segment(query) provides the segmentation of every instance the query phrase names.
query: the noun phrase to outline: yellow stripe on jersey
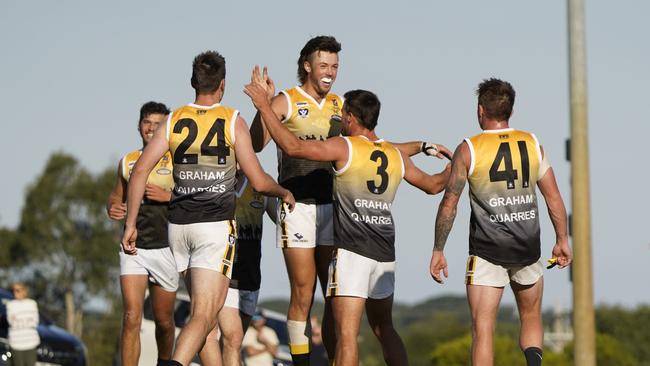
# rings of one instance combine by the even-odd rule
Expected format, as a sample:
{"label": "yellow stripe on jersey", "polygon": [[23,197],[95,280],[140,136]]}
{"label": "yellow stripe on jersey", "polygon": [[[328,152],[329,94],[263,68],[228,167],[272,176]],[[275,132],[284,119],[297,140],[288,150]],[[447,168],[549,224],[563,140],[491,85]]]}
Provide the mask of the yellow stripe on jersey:
{"label": "yellow stripe on jersey", "polygon": [[224,253],[224,258],[223,256],[220,272],[224,275],[230,278],[229,274],[233,264],[235,253],[236,247],[236,225],[234,220],[228,220],[229,226],[229,230],[228,245]]}

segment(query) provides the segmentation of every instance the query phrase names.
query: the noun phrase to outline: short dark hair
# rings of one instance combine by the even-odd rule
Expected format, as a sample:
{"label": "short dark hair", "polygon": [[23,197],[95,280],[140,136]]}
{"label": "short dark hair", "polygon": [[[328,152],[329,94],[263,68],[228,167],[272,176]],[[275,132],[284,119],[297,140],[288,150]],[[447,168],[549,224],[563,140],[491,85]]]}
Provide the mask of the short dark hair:
{"label": "short dark hair", "polygon": [[515,100],[515,91],[510,83],[494,78],[484,79],[479,85],[476,91],[478,98],[478,104],[482,106],[486,117],[492,119],[502,121],[506,121],[510,118]]}
{"label": "short dark hair", "polygon": [[305,84],[307,77],[307,72],[304,67],[304,63],[315,51],[324,51],[332,53],[337,53],[341,51],[341,44],[332,36],[318,36],[309,40],[302,49],[297,63],[298,65],[297,77],[301,84]]}
{"label": "short dark hair", "polygon": [[222,55],[215,51],[207,51],[198,55],[194,58],[192,68],[193,68],[191,80],[191,84],[198,94],[212,93],[218,89],[221,81],[225,79],[226,69],[225,59]]}
{"label": "short dark hair", "polygon": [[355,116],[360,124],[367,129],[372,130],[376,127],[380,112],[381,104],[377,96],[372,92],[364,90],[351,90],[344,94],[345,101],[343,109]]}
{"label": "short dark hair", "polygon": [[158,114],[169,115],[170,111],[165,104],[153,101],[150,101],[144,104],[143,104],[140,110],[140,114],[139,123],[148,116],[152,114]]}

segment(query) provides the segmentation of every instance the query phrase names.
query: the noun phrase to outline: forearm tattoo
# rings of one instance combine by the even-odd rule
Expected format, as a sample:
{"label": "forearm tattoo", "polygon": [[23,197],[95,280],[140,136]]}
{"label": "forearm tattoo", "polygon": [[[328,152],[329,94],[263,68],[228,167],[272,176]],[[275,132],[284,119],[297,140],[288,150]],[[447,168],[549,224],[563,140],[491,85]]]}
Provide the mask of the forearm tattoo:
{"label": "forearm tattoo", "polygon": [[434,249],[439,250],[443,250],[457,213],[457,204],[464,187],[467,179],[467,175],[465,167],[460,158],[456,158],[452,165],[452,171],[446,186],[444,197],[440,205],[436,220],[435,229],[435,236]]}

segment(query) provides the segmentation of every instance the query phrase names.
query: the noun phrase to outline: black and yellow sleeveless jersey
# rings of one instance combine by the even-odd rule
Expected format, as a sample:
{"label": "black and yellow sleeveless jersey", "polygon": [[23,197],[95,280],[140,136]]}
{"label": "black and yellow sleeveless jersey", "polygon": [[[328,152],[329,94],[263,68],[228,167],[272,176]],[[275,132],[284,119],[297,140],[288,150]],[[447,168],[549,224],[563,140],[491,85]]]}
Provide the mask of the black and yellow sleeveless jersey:
{"label": "black and yellow sleeveless jersey", "polygon": [[[136,247],[143,249],[156,249],[163,248],[168,246],[167,224],[167,217],[168,213],[167,208],[168,203],[151,201],[145,197],[140,208],[136,221],[136,226],[138,233],[136,241]],[[147,179],[147,184],[154,184],[167,191],[172,191],[174,184],[172,174],[172,166],[171,155],[168,151],[160,160],[152,170]],[[128,184],[133,167],[141,155],[143,150],[136,150],[125,155],[121,160],[121,167],[122,177]]]}
{"label": "black and yellow sleeveless jersey", "polygon": [[263,220],[263,216],[265,212],[267,198],[260,193],[255,191],[248,182],[247,178],[243,177],[244,182],[237,194],[236,203],[237,241],[237,248],[234,266],[230,283],[230,287],[245,290],[254,291],[259,290],[261,282],[260,262],[261,260],[261,247]]}
{"label": "black and yellow sleeveless jersey", "polygon": [[394,247],[395,233],[391,207],[398,187],[404,175],[404,165],[399,151],[391,144],[382,140],[370,141],[363,136],[344,137],[348,144],[348,162],[341,170],[335,171],[334,184],[334,232],[336,246],[381,262],[390,262],[395,260],[395,251]]}
{"label": "black and yellow sleeveless jersey", "polygon": [[465,140],[469,147],[471,155],[471,164],[468,172],[469,192],[471,211],[469,240],[470,254],[479,256],[491,262],[501,265],[530,265],[540,258],[540,233],[536,192],[536,187],[541,159],[540,145],[533,134],[509,128],[500,130],[489,130]]}
{"label": "black and yellow sleeveless jersey", "polygon": [[175,186],[169,208],[169,222],[176,224],[186,224],[219,221],[234,219],[235,205],[235,192],[234,194],[236,168],[235,145],[235,122],[238,115],[237,110],[217,104],[210,106],[201,106],[190,104],[174,111],[167,123],[167,136],[174,166],[173,173]]}
{"label": "black and yellow sleeveless jersey", "polygon": [[[319,104],[308,94],[298,86],[281,92],[286,97],[288,105],[287,115],[283,122],[284,126],[301,140],[325,140],[330,137],[340,135],[342,126],[341,121],[341,109],[343,105],[342,97],[329,93]],[[278,180],[281,185],[290,190],[298,202],[309,203],[332,203],[332,178],[331,164],[327,162],[318,162],[290,157],[278,148],[278,167],[279,175]]]}

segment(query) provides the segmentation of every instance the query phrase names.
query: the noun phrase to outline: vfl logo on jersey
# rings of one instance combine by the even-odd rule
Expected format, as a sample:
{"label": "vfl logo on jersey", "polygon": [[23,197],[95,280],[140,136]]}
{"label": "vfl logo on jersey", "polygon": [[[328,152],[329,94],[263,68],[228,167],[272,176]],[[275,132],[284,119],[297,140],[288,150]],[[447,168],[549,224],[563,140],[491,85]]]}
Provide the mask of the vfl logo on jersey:
{"label": "vfl logo on jersey", "polygon": [[298,109],[298,115],[302,118],[307,118],[309,113],[309,110],[306,108],[302,108]]}
{"label": "vfl logo on jersey", "polygon": [[308,102],[296,102],[295,104],[297,108],[308,106]]}
{"label": "vfl logo on jersey", "polygon": [[503,140],[504,139],[508,139],[509,137],[509,135],[507,134],[502,134],[498,136],[500,137],[499,138]]}
{"label": "vfl logo on jersey", "polygon": [[340,109],[338,105],[338,102],[336,98],[335,98],[333,99],[332,100],[333,107],[333,111],[335,114],[339,114],[340,113]]}
{"label": "vfl logo on jersey", "polygon": [[197,109],[196,111],[197,115],[203,115],[207,113],[207,110],[203,109]]}
{"label": "vfl logo on jersey", "polygon": [[167,168],[163,167],[164,168],[157,169],[156,172],[157,174],[162,175],[169,175],[171,174],[171,170]]}

